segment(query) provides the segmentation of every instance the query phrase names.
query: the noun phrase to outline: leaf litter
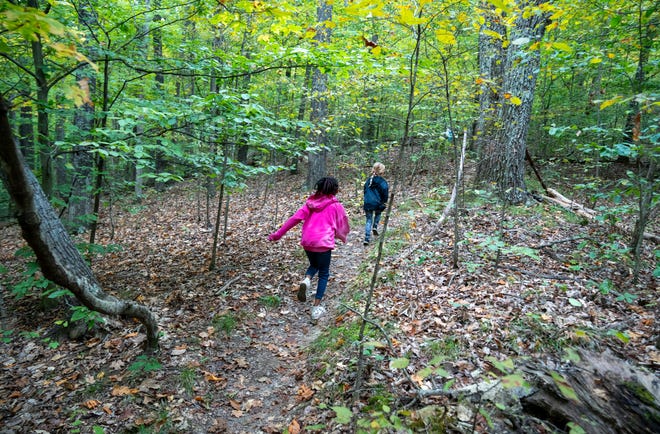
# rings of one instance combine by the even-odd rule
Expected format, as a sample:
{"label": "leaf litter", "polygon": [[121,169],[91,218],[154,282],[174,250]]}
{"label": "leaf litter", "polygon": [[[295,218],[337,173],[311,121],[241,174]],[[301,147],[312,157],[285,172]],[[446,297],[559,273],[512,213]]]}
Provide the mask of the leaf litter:
{"label": "leaf litter", "polygon": [[[341,198],[351,216],[352,230],[349,241],[333,254],[332,275],[325,302],[330,308],[327,317],[316,327],[309,320],[311,302],[299,303],[294,294],[306,264],[295,229],[277,243],[269,243],[265,237],[303,203],[302,179],[282,174],[272,201],[263,201],[260,184],[231,198],[227,238],[219,247],[215,270],[208,271],[213,235],[195,198],[195,186],[179,183],[164,194],[152,194],[136,213],[128,206],[100,218],[99,243],[121,245],[121,249],[92,259],[92,267],[107,292],[147,304],[157,315],[161,332],[160,351],[151,361],[142,354],[144,338],[138,323],[111,319],[76,341],[63,338],[54,321],[65,317],[61,306],[44,306],[36,295],[16,299],[4,288],[2,330],[11,330],[11,336],[1,344],[0,423],[2,433],[67,431],[75,427],[99,427],[106,432],[135,432],[146,426],[154,432],[249,433],[303,432],[306,427],[323,427],[324,432],[344,432],[336,422],[352,392],[354,348],[339,337],[322,359],[310,352],[310,344],[329,330],[349,324],[363,308],[362,298],[354,295],[367,291],[376,248],[362,246],[361,197],[350,193]],[[395,210],[383,245],[394,250],[384,257],[374,297],[372,319],[390,333],[388,346],[381,335],[372,336],[366,389],[384,385],[396,394],[413,393],[413,389],[458,388],[471,385],[490,373],[509,374],[506,381],[518,382],[521,378],[496,368],[497,361],[526,356],[545,360],[568,344],[610,350],[627,359],[657,372],[659,356],[655,278],[645,273],[636,287],[630,286],[630,271],[614,259],[601,259],[586,269],[579,235],[596,241],[608,239],[607,228],[570,221],[562,212],[540,203],[545,213],[554,212],[556,224],[549,225],[539,219],[540,211],[507,216],[502,227],[500,210],[488,205],[468,209],[461,225],[464,241],[459,247],[461,262],[457,270],[451,266],[452,234],[449,226],[431,241],[404,258],[396,250],[432,231],[434,209]],[[1,228],[0,261],[7,269],[8,282],[19,280],[23,260],[13,254],[24,244],[16,227]],[[602,292],[590,283],[606,281],[637,296],[632,303]],[[429,201],[429,192],[406,187],[402,196],[406,203]],[[484,420],[474,427],[487,432]],[[109,239],[111,217],[115,238]],[[415,387],[401,373],[406,370]]]}

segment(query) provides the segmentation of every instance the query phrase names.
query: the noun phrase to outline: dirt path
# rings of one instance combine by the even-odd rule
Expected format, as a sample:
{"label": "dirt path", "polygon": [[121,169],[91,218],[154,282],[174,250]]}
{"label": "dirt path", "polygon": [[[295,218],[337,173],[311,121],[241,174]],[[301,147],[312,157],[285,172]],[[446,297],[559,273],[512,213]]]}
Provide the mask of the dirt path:
{"label": "dirt path", "polygon": [[[307,349],[326,327],[333,327],[340,298],[346,297],[345,291],[349,286],[365,253],[360,234],[361,228],[354,228],[346,245],[340,245],[333,253],[330,280],[324,300],[327,313],[316,325],[312,324],[310,315],[316,280],[314,280],[306,302],[299,302],[296,298],[296,282],[253,282],[256,286],[275,287],[282,301],[277,309],[263,307],[252,312],[252,317],[243,321],[244,327],[230,339],[228,354],[218,357],[217,366],[210,365],[217,372],[225,372],[227,380],[225,391],[230,405],[217,405],[207,416],[213,419],[203,424],[205,430],[214,430],[242,434],[268,433],[281,432],[301,414],[307,414],[315,409],[307,408],[314,386],[309,383],[312,367],[308,364]],[[304,270],[306,262],[301,259],[296,264],[301,275]],[[258,264],[253,274],[259,275],[259,268],[267,264]],[[222,359],[230,361],[229,367]]]}
{"label": "dirt path", "polygon": [[[281,433],[296,420],[323,421],[333,413],[313,404],[315,368],[309,361],[308,347],[326,328],[334,326],[339,301],[343,299],[366,253],[362,244],[361,227],[355,218],[348,244],[340,244],[333,254],[331,276],[324,302],[328,312],[316,326],[311,323],[312,292],[303,304],[296,299],[296,289],[307,263],[299,243],[299,227],[274,244],[267,241],[267,224],[255,225],[249,208],[254,199],[244,196],[236,199],[233,206],[242,212],[231,212],[230,233],[220,252],[216,270],[208,271],[211,232],[190,211],[195,201],[184,189],[145,204],[141,213],[122,213],[116,216],[117,224],[113,239],[105,241],[123,246],[123,250],[106,254],[94,267],[104,289],[117,294],[135,294],[155,311],[162,335],[155,366],[147,370],[142,351],[143,334],[138,324],[128,321],[114,321],[79,340],[62,340],[56,349],[20,334],[18,330],[32,330],[32,324],[13,324],[17,331],[0,359],[0,367],[5,367],[16,381],[0,382],[0,393],[12,397],[0,406],[0,434],[32,432],[38,429],[50,432],[69,432],[72,427],[100,427],[107,433],[135,432],[143,428],[159,432],[216,433]],[[16,316],[47,327],[54,321],[52,311],[34,311],[34,301],[23,299],[11,305],[12,311],[33,313]],[[7,264],[15,260],[13,253],[20,242],[16,227],[6,235],[3,258]],[[285,202],[290,209],[303,201],[305,193],[296,193]],[[280,223],[289,208],[271,219]],[[267,211],[261,214],[271,225]]]}

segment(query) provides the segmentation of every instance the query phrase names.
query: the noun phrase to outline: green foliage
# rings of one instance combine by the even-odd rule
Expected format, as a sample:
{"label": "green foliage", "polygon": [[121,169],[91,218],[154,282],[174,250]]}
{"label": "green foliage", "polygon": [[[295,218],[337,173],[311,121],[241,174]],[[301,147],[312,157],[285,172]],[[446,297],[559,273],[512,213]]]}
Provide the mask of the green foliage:
{"label": "green foliage", "polygon": [[276,308],[280,306],[281,304],[281,299],[279,296],[275,295],[264,295],[259,297],[259,303],[269,308]]}
{"label": "green foliage", "polygon": [[[539,255],[536,249],[523,246],[512,246],[508,245],[498,236],[474,234],[469,234],[470,238],[463,242],[475,244],[483,249],[487,252],[491,252],[490,258],[493,259],[493,254],[511,255],[521,257],[525,257],[530,258],[536,261],[540,261]],[[467,239],[468,234],[466,234]]]}
{"label": "green foliage", "polygon": [[11,343],[12,339],[12,335],[14,334],[13,330],[6,330],[0,329],[0,342],[5,343]]}
{"label": "green foliage", "polygon": [[191,367],[186,367],[181,370],[179,377],[179,381],[181,385],[188,395],[192,395],[194,390],[197,374],[195,369]]}
{"label": "green foliage", "polygon": [[[449,336],[429,341],[424,344],[424,353],[429,355],[432,358],[440,357],[448,359],[452,359],[460,355],[464,349],[464,346],[458,337],[454,336]],[[458,310],[465,307],[460,306],[455,306]]]}
{"label": "green foliage", "polygon": [[43,290],[51,286],[52,282],[47,279],[40,273],[38,264],[35,262],[30,262],[26,264],[26,269],[23,273],[23,280],[10,286],[12,294],[17,298],[22,298],[32,294],[36,290]]}
{"label": "green foliage", "polygon": [[212,324],[215,329],[221,330],[228,338],[234,330],[238,322],[238,318],[234,314],[230,313],[226,313],[221,315],[216,315],[213,317]]}
{"label": "green foliage", "polygon": [[128,368],[131,373],[136,376],[141,376],[150,372],[158,371],[163,367],[156,357],[145,355],[139,355],[136,359]]}

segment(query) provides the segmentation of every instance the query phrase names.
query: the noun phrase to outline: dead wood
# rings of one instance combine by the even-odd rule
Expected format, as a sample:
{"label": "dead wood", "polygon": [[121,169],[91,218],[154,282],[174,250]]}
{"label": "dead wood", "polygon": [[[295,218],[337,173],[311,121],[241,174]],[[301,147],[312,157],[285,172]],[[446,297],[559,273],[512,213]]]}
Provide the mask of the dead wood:
{"label": "dead wood", "polygon": [[[561,207],[569,210],[580,216],[585,218],[590,221],[595,219],[599,215],[596,211],[588,208],[572,200],[567,198],[555,190],[547,187],[546,191],[549,196],[543,196],[544,199]],[[650,233],[644,232],[644,239],[650,240],[656,244],[660,242],[660,236]],[[631,230],[620,224],[616,224],[615,226],[617,230],[624,234],[630,235]]]}
{"label": "dead wood", "polygon": [[458,194],[458,190],[463,178],[463,172],[467,141],[467,134],[464,133],[461,153],[457,177],[456,176],[457,181],[453,187],[451,196],[449,201],[445,207],[441,216],[435,224],[431,232],[423,237],[421,241],[413,245],[400,255],[399,259],[405,259],[423,245],[432,240],[435,235],[439,232],[442,225],[448,216],[455,203]]}
{"label": "dead wood", "polygon": [[[660,382],[657,377],[641,369],[633,366],[609,353],[597,353],[580,351],[580,361],[573,366],[561,371],[559,381],[556,373],[554,378],[548,370],[529,365],[522,368],[535,390],[533,394],[520,399],[525,413],[546,421],[562,429],[570,430],[569,422],[578,425],[588,434],[635,434],[660,432]],[[565,391],[574,391],[574,395]]]}

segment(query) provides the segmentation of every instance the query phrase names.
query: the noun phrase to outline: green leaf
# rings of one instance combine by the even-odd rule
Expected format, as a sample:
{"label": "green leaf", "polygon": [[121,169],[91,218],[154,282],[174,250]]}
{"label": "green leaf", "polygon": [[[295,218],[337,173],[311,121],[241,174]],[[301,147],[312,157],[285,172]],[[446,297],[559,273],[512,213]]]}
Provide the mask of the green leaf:
{"label": "green leaf", "polygon": [[571,52],[573,51],[572,47],[567,44],[568,43],[558,42],[554,42],[551,44],[552,48],[562,51],[567,52]]}
{"label": "green leaf", "polygon": [[574,389],[570,385],[566,379],[560,374],[554,371],[551,371],[550,374],[554,381],[556,386],[557,386],[564,397],[577,403],[581,403]]}
{"label": "green leaf", "polygon": [[335,419],[337,423],[344,424],[350,424],[352,417],[352,412],[349,408],[341,406],[332,406],[331,409],[337,414]]}
{"label": "green leaf", "polygon": [[572,362],[575,363],[579,362],[581,359],[579,355],[575,349],[571,348],[565,348],[564,351],[564,360],[567,360]]}
{"label": "green leaf", "polygon": [[569,434],[586,434],[586,431],[579,425],[574,422],[568,422],[567,425],[570,429],[569,430]]}
{"label": "green leaf", "polygon": [[571,305],[577,307],[582,307],[582,303],[578,300],[574,298],[569,298],[568,300]]}
{"label": "green leaf", "polygon": [[519,388],[524,387],[528,389],[529,385],[525,379],[519,374],[511,374],[505,376],[501,378],[502,386],[508,389],[515,388]]}
{"label": "green leaf", "polygon": [[390,361],[390,369],[402,369],[406,368],[409,364],[409,359],[405,358],[398,358]]}

